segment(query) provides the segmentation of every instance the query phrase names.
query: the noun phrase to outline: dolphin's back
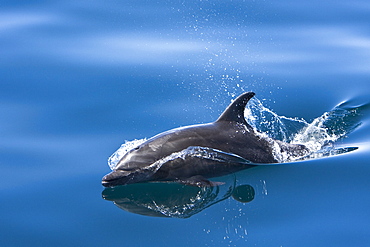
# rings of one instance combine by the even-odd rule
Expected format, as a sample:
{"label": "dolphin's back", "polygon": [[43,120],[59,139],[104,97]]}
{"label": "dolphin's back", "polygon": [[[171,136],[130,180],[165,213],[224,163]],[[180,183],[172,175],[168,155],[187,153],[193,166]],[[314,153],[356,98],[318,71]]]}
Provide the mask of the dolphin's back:
{"label": "dolphin's back", "polygon": [[272,163],[277,162],[272,154],[272,150],[268,140],[259,137],[255,132],[244,125],[239,124],[235,122],[219,121],[207,124],[191,126],[177,129],[162,134],[148,140],[147,143],[141,144],[148,147],[145,148],[151,149],[157,153],[157,158],[163,158],[175,152],[181,151],[191,146],[196,146],[212,148],[228,153],[236,154],[254,163]]}

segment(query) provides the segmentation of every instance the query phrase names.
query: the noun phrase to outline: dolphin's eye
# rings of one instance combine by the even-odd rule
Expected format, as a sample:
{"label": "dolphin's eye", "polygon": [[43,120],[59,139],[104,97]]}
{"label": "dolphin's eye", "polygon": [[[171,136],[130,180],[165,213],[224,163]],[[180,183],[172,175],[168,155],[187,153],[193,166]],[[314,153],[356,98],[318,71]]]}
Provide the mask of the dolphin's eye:
{"label": "dolphin's eye", "polygon": [[139,145],[138,147],[136,147],[132,150],[139,150],[140,149]]}

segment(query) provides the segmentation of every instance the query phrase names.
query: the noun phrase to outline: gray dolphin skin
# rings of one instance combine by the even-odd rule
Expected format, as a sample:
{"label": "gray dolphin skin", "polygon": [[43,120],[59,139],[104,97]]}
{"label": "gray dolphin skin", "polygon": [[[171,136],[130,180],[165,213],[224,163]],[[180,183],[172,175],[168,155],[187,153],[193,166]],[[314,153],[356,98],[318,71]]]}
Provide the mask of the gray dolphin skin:
{"label": "gray dolphin skin", "polygon": [[[186,184],[200,186],[213,184],[207,178],[217,177],[252,167],[259,163],[279,163],[275,156],[276,152],[297,157],[306,155],[310,152],[304,145],[284,143],[267,137],[251,127],[244,118],[245,105],[256,94],[252,92],[245,92],[232,102],[215,122],[178,128],[164,132],[153,137],[129,151],[123,156],[112,172],[103,177],[102,184],[106,187],[136,183],[156,181],[174,181]],[[184,150],[198,150],[198,155],[182,157],[167,158]],[[210,159],[199,157],[199,152],[206,152],[211,150],[209,155],[218,157]]]}

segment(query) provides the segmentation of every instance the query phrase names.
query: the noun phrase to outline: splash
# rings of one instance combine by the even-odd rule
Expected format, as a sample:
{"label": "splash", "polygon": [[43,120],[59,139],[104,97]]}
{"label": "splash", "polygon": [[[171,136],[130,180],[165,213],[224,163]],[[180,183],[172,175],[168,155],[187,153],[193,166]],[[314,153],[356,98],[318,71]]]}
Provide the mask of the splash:
{"label": "splash", "polygon": [[359,106],[352,106],[350,102],[344,102],[338,105],[328,112],[326,112],[309,123],[303,119],[293,118],[289,118],[284,116],[280,116],[264,106],[258,99],[254,98],[248,104],[245,111],[245,116],[248,123],[257,130],[274,139],[283,141],[292,144],[304,144],[311,152],[304,157],[286,157],[280,162],[287,162],[306,159],[317,158],[339,154],[355,150],[355,147],[344,148],[335,146],[335,142],[346,137],[350,133],[356,129],[361,125],[362,112],[370,106],[367,103]]}
{"label": "splash", "polygon": [[303,128],[309,124],[305,120],[296,118],[289,118],[284,116],[280,116],[275,113],[271,110],[267,108],[255,97],[248,102],[244,112],[246,120],[253,128],[261,132],[274,139],[290,143],[296,134]]}
{"label": "splash", "polygon": [[140,139],[138,140],[136,139],[132,141],[125,141],[125,143],[121,145],[119,149],[111,155],[108,159],[108,164],[111,170],[112,170],[116,167],[118,163],[125,154],[131,150],[137,147],[146,141],[145,137],[144,139]]}

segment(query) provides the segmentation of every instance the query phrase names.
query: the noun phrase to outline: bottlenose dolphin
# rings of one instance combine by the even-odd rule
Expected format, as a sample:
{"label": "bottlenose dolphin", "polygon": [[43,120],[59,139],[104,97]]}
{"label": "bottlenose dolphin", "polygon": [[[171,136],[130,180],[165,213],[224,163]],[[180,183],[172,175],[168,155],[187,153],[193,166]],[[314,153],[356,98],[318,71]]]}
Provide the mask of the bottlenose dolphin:
{"label": "bottlenose dolphin", "polygon": [[255,93],[246,91],[232,102],[215,122],[178,128],[161,133],[149,139],[126,153],[121,159],[111,173],[103,177],[102,182],[103,186],[110,187],[117,185],[155,181],[174,181],[194,185],[213,185],[207,178],[221,176],[254,166],[258,163],[278,163],[277,154],[298,157],[306,156],[310,151],[303,145],[286,143],[272,139],[252,128],[246,121],[244,117],[245,106]]}

